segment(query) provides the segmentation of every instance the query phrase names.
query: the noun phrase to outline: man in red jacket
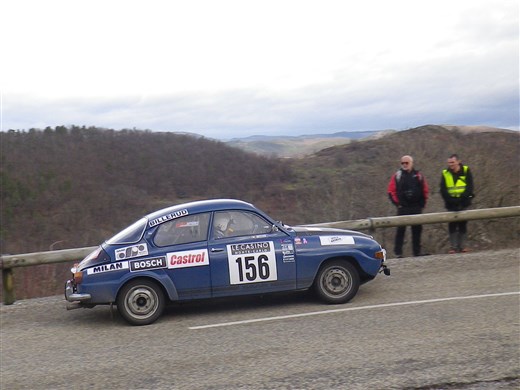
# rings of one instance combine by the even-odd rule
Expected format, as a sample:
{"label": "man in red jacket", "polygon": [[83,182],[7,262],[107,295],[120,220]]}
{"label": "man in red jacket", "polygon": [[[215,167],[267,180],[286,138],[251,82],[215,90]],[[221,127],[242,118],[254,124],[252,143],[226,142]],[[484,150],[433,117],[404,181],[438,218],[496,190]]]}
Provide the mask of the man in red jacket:
{"label": "man in red jacket", "polygon": [[[406,215],[421,214],[427,202],[429,190],[427,182],[422,173],[413,168],[413,157],[406,155],[401,158],[401,167],[397,172],[393,174],[388,185],[388,194],[391,201],[397,208],[397,215]],[[412,235],[412,244],[414,256],[421,256],[421,241],[422,225],[411,225]],[[403,257],[403,245],[406,228],[406,226],[401,226],[397,228],[395,239],[394,253],[399,258]]]}

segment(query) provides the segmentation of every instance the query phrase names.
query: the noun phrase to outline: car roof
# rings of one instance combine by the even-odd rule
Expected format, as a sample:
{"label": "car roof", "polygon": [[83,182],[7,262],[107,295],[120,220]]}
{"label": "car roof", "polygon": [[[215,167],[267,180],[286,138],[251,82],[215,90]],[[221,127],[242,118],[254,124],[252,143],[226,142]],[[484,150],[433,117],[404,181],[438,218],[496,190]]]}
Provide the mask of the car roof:
{"label": "car roof", "polygon": [[204,212],[233,209],[253,211],[262,213],[251,204],[244,201],[233,199],[213,199],[209,200],[203,200],[190,202],[176,205],[165,208],[146,215],[146,218],[151,221],[166,215],[174,213],[184,212],[186,214],[194,214]]}

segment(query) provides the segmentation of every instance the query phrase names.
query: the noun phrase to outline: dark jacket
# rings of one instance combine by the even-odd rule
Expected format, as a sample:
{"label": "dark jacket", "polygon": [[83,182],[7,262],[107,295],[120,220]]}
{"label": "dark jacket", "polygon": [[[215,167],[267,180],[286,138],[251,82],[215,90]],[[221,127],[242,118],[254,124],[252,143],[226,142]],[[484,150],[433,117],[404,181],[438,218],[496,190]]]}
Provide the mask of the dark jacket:
{"label": "dark jacket", "polygon": [[398,207],[417,207],[424,208],[428,199],[429,190],[427,182],[422,173],[416,170],[408,171],[401,169],[394,174],[393,174],[388,185],[388,194],[391,202]]}
{"label": "dark jacket", "polygon": [[448,211],[460,211],[465,209],[471,205],[472,199],[474,196],[474,185],[471,171],[468,166],[464,175],[464,168],[463,164],[460,164],[460,169],[458,173],[456,173],[448,169],[449,173],[453,176],[453,182],[456,184],[460,177],[465,175],[465,189],[463,193],[458,197],[454,197],[449,194],[445,179],[444,174],[441,176],[440,189],[441,194],[445,203],[445,206]]}

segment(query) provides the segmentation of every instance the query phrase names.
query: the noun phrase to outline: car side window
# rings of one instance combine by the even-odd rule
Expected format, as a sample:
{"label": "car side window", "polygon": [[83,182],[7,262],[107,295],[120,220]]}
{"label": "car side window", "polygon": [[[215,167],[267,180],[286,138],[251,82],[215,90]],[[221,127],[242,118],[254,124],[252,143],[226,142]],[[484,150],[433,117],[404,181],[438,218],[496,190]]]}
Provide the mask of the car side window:
{"label": "car side window", "polygon": [[253,213],[241,211],[223,211],[215,213],[213,221],[213,237],[216,238],[245,236],[250,235],[266,234],[272,232],[272,224],[263,218]]}
{"label": "car side window", "polygon": [[161,224],[157,230],[154,239],[154,244],[159,247],[166,246],[190,243],[192,242],[205,241],[207,238],[210,213],[200,214],[190,215],[172,220]]}

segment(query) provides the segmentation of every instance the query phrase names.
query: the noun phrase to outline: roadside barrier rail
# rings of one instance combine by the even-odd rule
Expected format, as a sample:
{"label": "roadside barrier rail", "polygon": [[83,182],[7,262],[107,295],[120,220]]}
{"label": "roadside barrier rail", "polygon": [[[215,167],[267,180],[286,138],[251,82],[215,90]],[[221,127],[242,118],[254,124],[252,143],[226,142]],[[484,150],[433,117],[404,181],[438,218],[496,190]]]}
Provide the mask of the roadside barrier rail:
{"label": "roadside barrier rail", "polygon": [[[445,212],[402,216],[378,217],[354,220],[330,222],[304,225],[314,227],[326,227],[359,230],[375,231],[375,229],[422,224],[448,223],[455,221],[520,217],[520,206],[469,210],[454,212]],[[89,247],[21,254],[15,255],[0,255],[0,268],[2,272],[4,304],[8,305],[15,302],[13,268],[46,264],[70,262],[81,260],[97,248],[97,246]]]}
{"label": "roadside barrier rail", "polygon": [[445,212],[411,215],[384,217],[378,217],[355,220],[331,222],[306,225],[304,226],[327,227],[357,230],[359,229],[373,231],[379,228],[385,228],[403,226],[442,223],[447,223],[457,221],[466,221],[471,220],[516,217],[520,216],[520,206],[509,206],[511,207],[491,208],[485,209],[467,210],[456,212]]}

